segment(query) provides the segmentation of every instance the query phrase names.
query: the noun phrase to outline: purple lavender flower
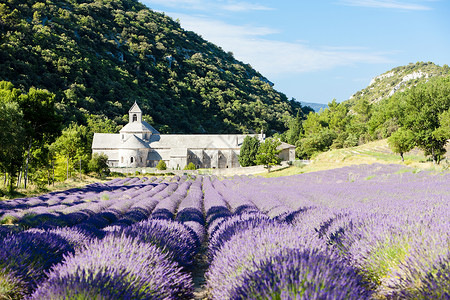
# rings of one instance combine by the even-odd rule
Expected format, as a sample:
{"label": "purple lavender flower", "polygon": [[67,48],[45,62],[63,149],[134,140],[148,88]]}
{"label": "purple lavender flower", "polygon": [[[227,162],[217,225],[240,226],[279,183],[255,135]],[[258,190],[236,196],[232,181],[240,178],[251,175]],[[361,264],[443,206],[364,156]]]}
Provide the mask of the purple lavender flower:
{"label": "purple lavender flower", "polygon": [[255,228],[259,228],[268,225],[276,223],[276,221],[270,219],[266,215],[259,213],[247,213],[245,214],[237,215],[223,220],[223,222],[219,223],[216,227],[211,229],[210,234],[210,239],[208,249],[208,256],[211,260],[216,252],[221,248],[223,244],[230,240],[235,234],[247,230]]}
{"label": "purple lavender flower", "polygon": [[74,252],[74,248],[60,236],[54,233],[42,231],[31,231],[29,232],[22,232],[9,235],[0,241],[0,296],[5,295],[13,295],[17,292],[17,296],[24,294],[29,294],[46,276],[46,272],[54,265],[63,260],[63,255]]}
{"label": "purple lavender flower", "polygon": [[[237,232],[215,252],[213,259],[206,275],[207,281],[206,289],[210,292],[211,299],[231,299],[232,293],[235,289],[242,286],[244,281],[245,275],[249,272],[257,271],[257,267],[260,262],[273,258],[286,249],[291,249],[317,251],[324,253],[331,253],[325,243],[316,236],[292,226],[284,224],[269,224],[263,226]],[[334,256],[329,256],[333,259],[338,257],[333,254]]]}
{"label": "purple lavender flower", "polygon": [[242,285],[231,291],[231,299],[302,299],[306,300],[315,299],[331,300],[348,299],[370,299],[371,292],[366,289],[363,284],[362,278],[358,275],[357,270],[350,267],[344,262],[316,250],[283,249],[279,254],[257,263],[255,267],[256,271],[248,272],[243,276]]}
{"label": "purple lavender flower", "polygon": [[76,297],[91,296],[96,296],[100,299],[109,299],[109,295],[128,297],[132,299],[187,299],[192,297],[192,277],[182,272],[181,268],[157,247],[151,244],[143,243],[136,239],[122,235],[110,235],[101,240],[95,240],[83,251],[74,255],[68,255],[64,262],[54,267],[47,280],[33,295],[32,299],[42,299],[42,297],[55,297],[63,292]]}
{"label": "purple lavender flower", "polygon": [[187,226],[175,221],[151,219],[149,220],[143,221],[112,233],[114,235],[122,234],[126,236],[132,237],[141,242],[153,244],[161,249],[181,265],[187,267],[191,267],[194,261],[194,257],[199,250],[200,244],[200,239],[194,230]]}

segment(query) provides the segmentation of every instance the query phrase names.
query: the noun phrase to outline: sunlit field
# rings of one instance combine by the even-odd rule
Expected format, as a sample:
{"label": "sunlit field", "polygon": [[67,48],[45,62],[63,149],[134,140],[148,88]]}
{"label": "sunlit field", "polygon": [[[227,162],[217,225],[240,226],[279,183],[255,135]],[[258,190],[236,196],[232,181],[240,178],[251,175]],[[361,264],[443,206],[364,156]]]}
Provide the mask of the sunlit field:
{"label": "sunlit field", "polygon": [[447,299],[450,294],[449,280],[450,268],[449,236],[450,226],[450,172],[419,171],[394,164],[367,164],[276,178],[245,176],[226,178],[203,176],[123,178],[43,195],[0,202],[0,298],[5,299],[380,299],[389,298],[412,299]]}

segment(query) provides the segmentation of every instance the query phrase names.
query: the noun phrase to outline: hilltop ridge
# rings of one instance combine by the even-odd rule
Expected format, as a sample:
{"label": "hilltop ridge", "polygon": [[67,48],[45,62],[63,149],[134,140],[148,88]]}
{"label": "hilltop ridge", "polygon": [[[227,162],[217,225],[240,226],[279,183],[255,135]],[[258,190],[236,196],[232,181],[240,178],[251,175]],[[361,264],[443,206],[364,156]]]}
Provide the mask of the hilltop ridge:
{"label": "hilltop ridge", "polygon": [[442,67],[431,62],[418,62],[414,64],[412,63],[405,66],[399,66],[373,78],[367,87],[353,94],[348,101],[350,104],[355,103],[360,99],[366,99],[371,104],[379,102],[382,100],[390,97],[396,93],[404,91],[418,84],[426,82],[432,77],[445,76],[450,76],[450,68],[447,64]]}

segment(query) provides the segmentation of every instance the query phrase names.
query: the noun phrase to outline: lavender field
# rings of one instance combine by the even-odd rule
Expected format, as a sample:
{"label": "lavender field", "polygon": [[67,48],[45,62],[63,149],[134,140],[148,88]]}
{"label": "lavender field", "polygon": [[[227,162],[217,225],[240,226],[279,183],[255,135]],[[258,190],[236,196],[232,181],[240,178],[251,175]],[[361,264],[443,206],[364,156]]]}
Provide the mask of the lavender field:
{"label": "lavender field", "polygon": [[0,299],[450,299],[450,173],[414,172],[398,165],[373,164],[356,166],[278,178],[266,178],[239,176],[232,178],[201,177],[127,178],[89,185],[84,188],[46,194],[41,196],[0,202]]}

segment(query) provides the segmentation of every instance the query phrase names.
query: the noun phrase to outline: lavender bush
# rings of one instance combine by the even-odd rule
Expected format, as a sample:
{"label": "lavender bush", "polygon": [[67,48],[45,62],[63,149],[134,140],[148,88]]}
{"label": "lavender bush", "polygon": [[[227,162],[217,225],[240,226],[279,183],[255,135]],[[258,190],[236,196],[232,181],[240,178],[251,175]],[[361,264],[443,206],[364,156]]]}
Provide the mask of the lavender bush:
{"label": "lavender bush", "polygon": [[101,240],[95,240],[83,251],[74,255],[67,256],[64,262],[54,267],[47,281],[34,292],[32,299],[54,299],[63,294],[72,296],[76,299],[86,299],[90,297],[94,299],[136,299],[180,299],[192,297],[192,280],[190,276],[182,272],[180,267],[174,262],[157,247],[151,244],[144,243],[131,237],[110,235]]}

